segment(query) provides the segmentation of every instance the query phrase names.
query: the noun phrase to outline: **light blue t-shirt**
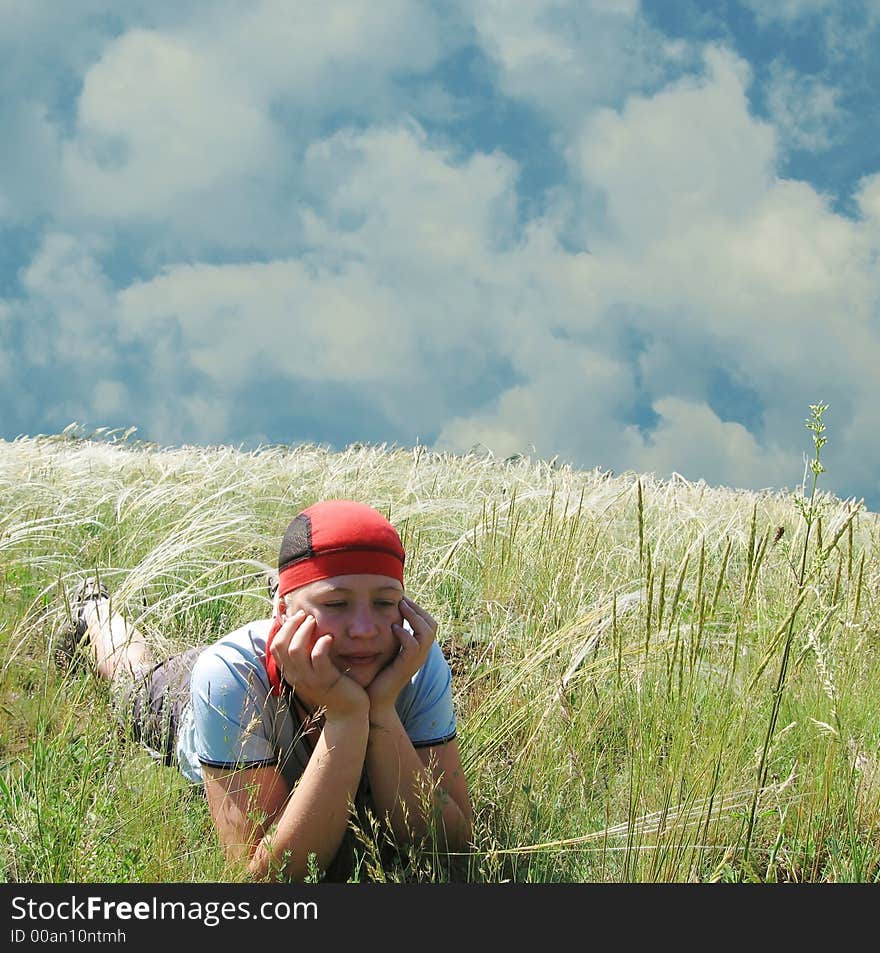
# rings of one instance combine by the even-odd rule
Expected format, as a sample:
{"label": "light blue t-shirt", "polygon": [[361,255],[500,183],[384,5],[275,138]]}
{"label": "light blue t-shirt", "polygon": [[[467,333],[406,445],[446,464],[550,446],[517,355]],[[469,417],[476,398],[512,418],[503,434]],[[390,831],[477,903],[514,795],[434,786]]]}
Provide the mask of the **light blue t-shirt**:
{"label": "light blue t-shirt", "polygon": [[[264,663],[266,642],[271,626],[271,619],[249,623],[205,648],[196,660],[191,677],[191,697],[181,716],[176,751],[179,768],[194,784],[203,782],[201,765],[235,768],[277,765],[291,787],[303,772],[310,756],[310,746],[301,735],[299,718],[290,712],[287,695],[273,696]],[[437,642],[432,645],[425,663],[399,694],[395,708],[415,748],[445,743],[456,736],[456,719],[451,696],[451,672]]]}

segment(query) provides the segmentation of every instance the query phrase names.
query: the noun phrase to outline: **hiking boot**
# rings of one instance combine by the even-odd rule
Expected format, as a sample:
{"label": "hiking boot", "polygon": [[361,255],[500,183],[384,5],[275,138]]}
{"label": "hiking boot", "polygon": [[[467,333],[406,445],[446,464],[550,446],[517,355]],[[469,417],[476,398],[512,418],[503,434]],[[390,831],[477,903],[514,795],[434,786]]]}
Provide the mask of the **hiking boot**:
{"label": "hiking boot", "polygon": [[87,604],[109,598],[109,590],[97,577],[87,577],[80,582],[69,601],[73,617],[72,622],[62,634],[55,648],[54,657],[56,665],[62,669],[74,669],[82,658],[81,647],[87,639],[88,628],[85,613]]}

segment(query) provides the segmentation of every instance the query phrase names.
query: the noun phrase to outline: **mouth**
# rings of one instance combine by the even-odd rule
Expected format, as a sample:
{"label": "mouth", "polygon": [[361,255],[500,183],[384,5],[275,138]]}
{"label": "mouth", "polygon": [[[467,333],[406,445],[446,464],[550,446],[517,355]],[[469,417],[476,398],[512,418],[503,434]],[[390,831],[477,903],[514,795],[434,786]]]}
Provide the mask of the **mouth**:
{"label": "mouth", "polygon": [[379,657],[378,653],[361,654],[347,655],[340,657],[340,661],[347,666],[353,667],[368,666],[374,663]]}

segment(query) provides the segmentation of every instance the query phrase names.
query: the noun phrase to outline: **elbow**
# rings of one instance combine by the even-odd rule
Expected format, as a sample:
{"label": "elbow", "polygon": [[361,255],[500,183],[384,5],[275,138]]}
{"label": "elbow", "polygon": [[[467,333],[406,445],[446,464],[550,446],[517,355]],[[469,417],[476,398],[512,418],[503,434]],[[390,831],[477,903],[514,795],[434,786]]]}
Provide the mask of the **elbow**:
{"label": "elbow", "polygon": [[253,853],[246,868],[246,876],[254,882],[265,883],[304,883],[309,872],[307,863],[297,863],[290,851],[285,851],[282,857],[276,857],[269,846],[261,842]]}
{"label": "elbow", "polygon": [[251,854],[245,869],[245,873],[248,879],[254,882],[271,882],[278,879],[272,876],[272,864],[267,862],[270,856],[260,845]]}
{"label": "elbow", "polygon": [[274,855],[271,848],[271,843],[267,843],[265,838],[251,849],[246,868],[246,875],[252,882],[271,883],[293,880],[292,871],[287,868],[293,865],[278,860]]}

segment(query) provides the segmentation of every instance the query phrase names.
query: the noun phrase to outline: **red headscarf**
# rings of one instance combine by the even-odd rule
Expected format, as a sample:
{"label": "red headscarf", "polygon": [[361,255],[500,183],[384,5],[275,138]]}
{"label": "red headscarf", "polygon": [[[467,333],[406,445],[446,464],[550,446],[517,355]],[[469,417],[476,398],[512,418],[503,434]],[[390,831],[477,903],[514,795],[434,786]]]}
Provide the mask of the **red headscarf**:
{"label": "red headscarf", "polygon": [[[341,575],[366,573],[392,577],[402,584],[405,554],[398,532],[381,513],[366,504],[348,500],[329,500],[314,504],[300,512],[289,524],[282,540],[278,561],[279,575],[278,597],[280,601],[288,593],[313,581]],[[270,651],[273,639],[284,621],[277,613],[267,638],[265,664],[273,694],[280,695],[282,688],[281,675]]]}

